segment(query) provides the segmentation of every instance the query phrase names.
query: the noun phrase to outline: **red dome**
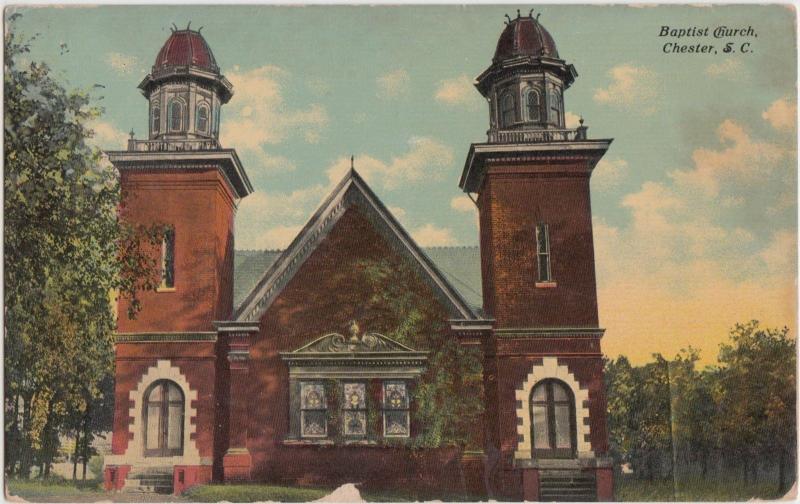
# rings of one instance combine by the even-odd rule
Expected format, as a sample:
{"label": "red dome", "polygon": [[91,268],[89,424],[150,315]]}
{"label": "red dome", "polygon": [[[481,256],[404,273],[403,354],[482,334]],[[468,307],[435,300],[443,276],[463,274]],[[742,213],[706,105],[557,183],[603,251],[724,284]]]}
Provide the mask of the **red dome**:
{"label": "red dome", "polygon": [[498,61],[521,56],[530,56],[537,57],[544,56],[558,59],[559,57],[554,40],[547,30],[534,17],[519,17],[510,21],[502,33],[498,42],[494,60]]}
{"label": "red dome", "polygon": [[153,68],[154,72],[166,67],[187,66],[193,66],[216,73],[219,72],[213,53],[199,31],[187,30],[177,30],[172,33],[159,52]]}

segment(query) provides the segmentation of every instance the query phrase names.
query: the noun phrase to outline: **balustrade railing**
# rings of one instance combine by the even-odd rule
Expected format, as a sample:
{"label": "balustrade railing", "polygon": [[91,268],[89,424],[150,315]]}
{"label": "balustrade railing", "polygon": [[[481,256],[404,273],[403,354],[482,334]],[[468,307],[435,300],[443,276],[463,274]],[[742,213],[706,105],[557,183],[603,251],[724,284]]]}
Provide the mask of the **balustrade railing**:
{"label": "balustrade railing", "polygon": [[531,130],[491,130],[487,131],[488,143],[539,143],[567,141],[585,140],[587,127],[582,126],[575,129],[553,129]]}
{"label": "balustrade railing", "polygon": [[128,139],[128,151],[147,152],[173,152],[194,151],[213,150],[221,148],[219,142],[214,139],[168,139],[142,140]]}

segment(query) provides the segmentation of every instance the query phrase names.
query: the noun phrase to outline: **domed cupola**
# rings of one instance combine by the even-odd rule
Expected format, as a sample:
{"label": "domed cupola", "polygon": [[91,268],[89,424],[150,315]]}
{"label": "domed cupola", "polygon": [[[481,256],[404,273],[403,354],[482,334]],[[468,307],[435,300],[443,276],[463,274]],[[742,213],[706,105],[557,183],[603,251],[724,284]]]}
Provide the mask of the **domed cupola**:
{"label": "domed cupola", "polygon": [[563,140],[575,137],[576,131],[566,132],[565,126],[563,92],[573,83],[577,73],[574,67],[560,58],[554,39],[539,21],[539,14],[534,17],[532,9],[527,16],[522,16],[518,9],[516,20],[507,16],[506,26],[499,38],[492,63],[476,80],[476,87],[490,104],[490,118],[489,141],[493,143]]}
{"label": "domed cupola", "polygon": [[527,17],[519,17],[508,22],[498,41],[497,47],[493,61],[502,61],[520,57],[536,57],[543,56],[558,59],[559,57],[554,40],[548,31],[538,22],[538,18],[533,18],[532,13]]}
{"label": "domed cupola", "polygon": [[191,141],[207,141],[216,146],[219,135],[220,111],[222,105],[228,102],[232,96],[232,84],[221,74],[211,49],[199,30],[191,30],[189,26],[182,31],[173,26],[172,33],[159,51],[151,71],[138,86],[150,103],[149,123],[149,139],[154,140],[167,140],[176,145],[182,140]]}

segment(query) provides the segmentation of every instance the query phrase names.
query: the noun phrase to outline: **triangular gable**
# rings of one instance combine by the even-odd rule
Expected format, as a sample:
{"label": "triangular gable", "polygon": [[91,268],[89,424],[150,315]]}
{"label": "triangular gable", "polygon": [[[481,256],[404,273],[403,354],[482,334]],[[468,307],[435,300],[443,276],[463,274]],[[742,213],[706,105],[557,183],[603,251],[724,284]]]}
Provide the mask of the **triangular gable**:
{"label": "triangular gable", "polygon": [[308,258],[332,229],[348,208],[356,205],[362,210],[396,242],[400,244],[399,252],[418,265],[428,282],[446,305],[452,317],[462,319],[477,319],[476,315],[463,298],[393,216],[355,170],[351,169],[327,197],[288,247],[261,277],[235,313],[235,321],[258,321]]}

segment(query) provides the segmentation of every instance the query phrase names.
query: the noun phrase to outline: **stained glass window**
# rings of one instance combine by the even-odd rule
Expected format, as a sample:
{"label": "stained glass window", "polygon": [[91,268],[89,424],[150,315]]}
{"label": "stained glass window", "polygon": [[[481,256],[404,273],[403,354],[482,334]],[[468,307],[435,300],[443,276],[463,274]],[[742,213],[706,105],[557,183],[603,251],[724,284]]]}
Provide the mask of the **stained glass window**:
{"label": "stained glass window", "polygon": [[383,424],[385,437],[408,437],[410,433],[409,402],[407,387],[405,382],[395,381],[386,381],[383,387]]}
{"label": "stained glass window", "polygon": [[326,412],[327,406],[324,385],[320,382],[301,382],[301,435],[304,437],[327,437],[327,416]]}
{"label": "stained glass window", "polygon": [[352,437],[365,437],[367,429],[366,410],[366,383],[350,382],[343,383],[343,399],[342,403],[343,415],[343,429],[344,435]]}
{"label": "stained glass window", "polygon": [[562,457],[571,457],[574,451],[575,435],[574,405],[571,394],[566,385],[559,381],[553,380],[544,380],[536,385],[531,394],[530,408],[531,412],[534,454],[539,456]]}

